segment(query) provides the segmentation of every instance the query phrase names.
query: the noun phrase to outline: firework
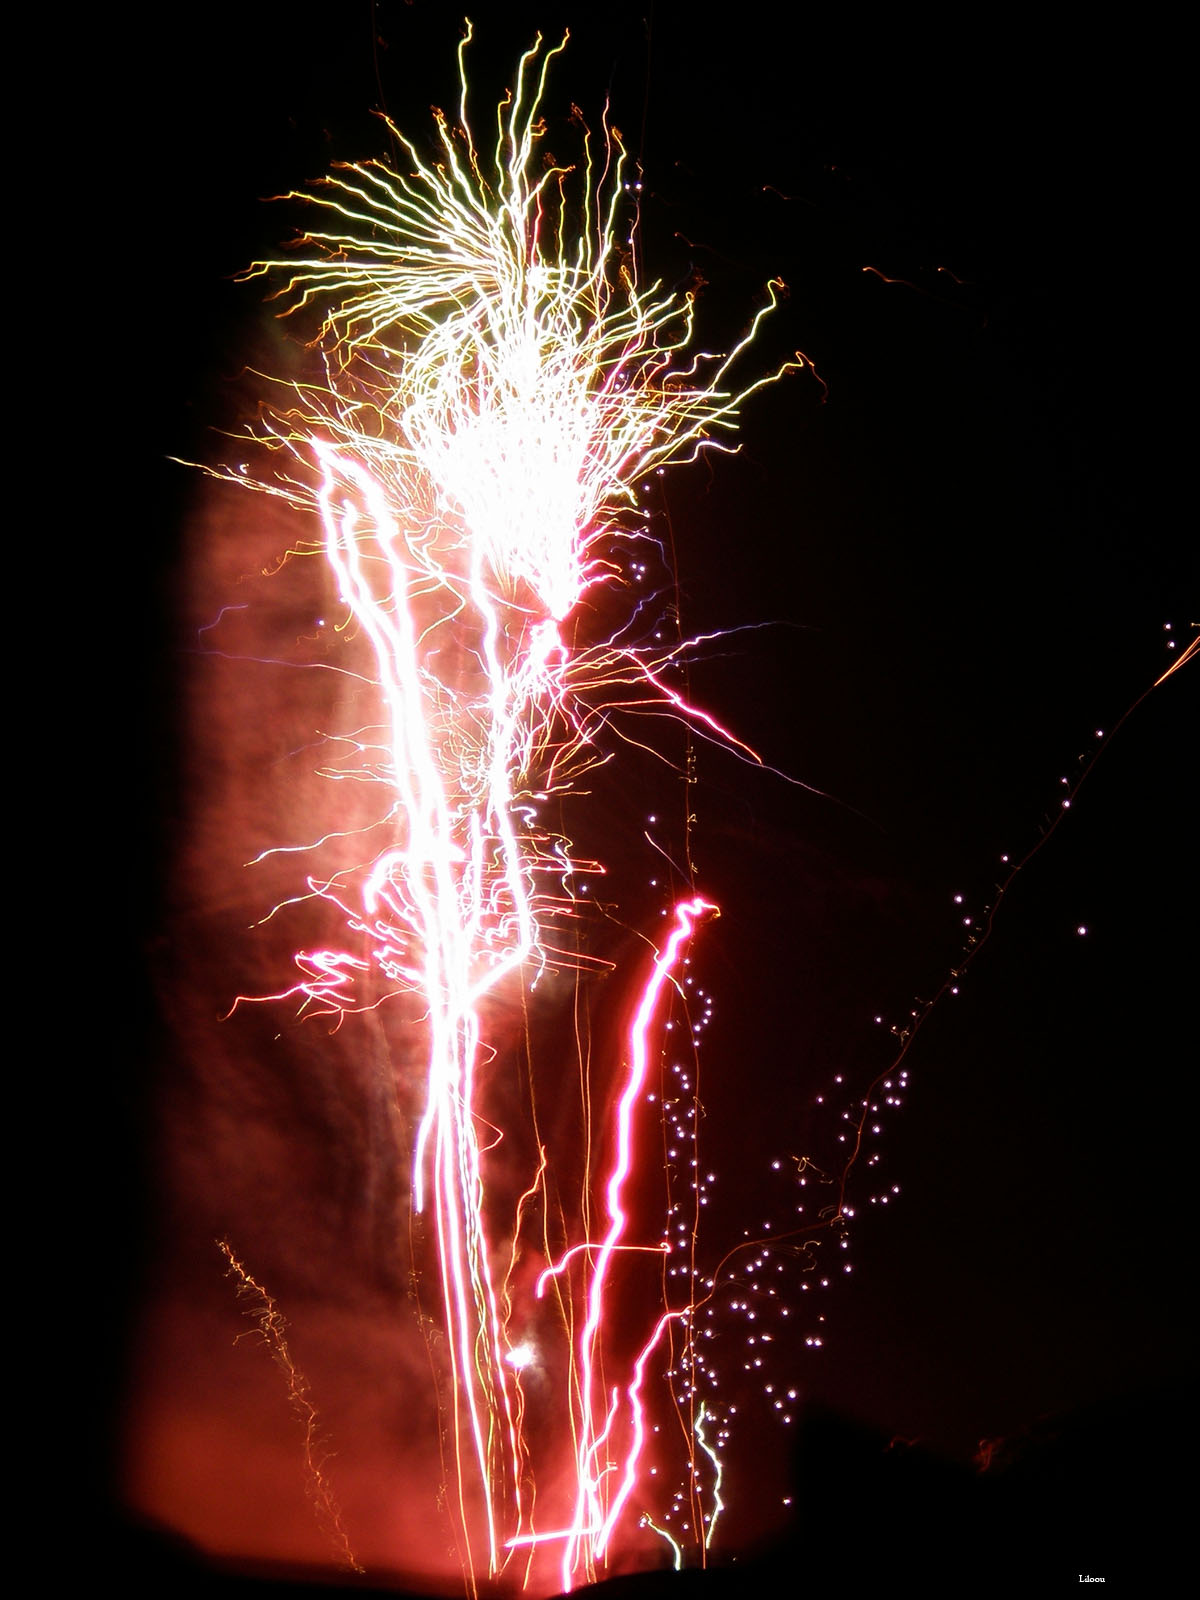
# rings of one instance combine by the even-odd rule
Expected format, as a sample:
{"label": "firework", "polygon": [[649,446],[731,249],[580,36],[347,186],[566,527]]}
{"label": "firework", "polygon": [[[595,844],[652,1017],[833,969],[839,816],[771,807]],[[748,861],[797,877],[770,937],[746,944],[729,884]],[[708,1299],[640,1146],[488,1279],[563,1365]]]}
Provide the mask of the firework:
{"label": "firework", "polygon": [[[706,448],[728,448],[744,399],[779,372],[738,389],[729,370],[777,299],[774,283],[742,341],[722,357],[695,350],[692,299],[638,283],[635,185],[620,137],[605,116],[598,139],[579,121],[580,160],[568,167],[544,154],[541,110],[549,67],[567,43],[523,55],[490,152],[478,147],[467,113],[466,30],[458,56],[462,97],[456,122],[437,114],[437,157],[430,162],[389,122],[403,160],[340,167],[305,196],[310,223],[288,260],[257,262],[247,276],[267,276],[284,317],[316,318],[313,378],[278,384],[253,438],[274,454],[268,470],[219,472],[316,514],[341,610],[338,629],[366,649],[376,718],[349,739],[338,777],[368,780],[382,798],[369,826],[341,830],[365,852],[327,874],[310,873],[297,898],[328,902],[346,931],[343,942],[296,952],[299,980],[255,1001],[293,999],[307,1016],[414,1007],[426,1042],[421,1110],[410,1150],[413,1209],[430,1227],[436,1259],[452,1481],[448,1496],[467,1571],[498,1571],[517,1554],[556,1548],[564,1588],[594,1574],[637,1499],[655,1357],[677,1324],[686,1347],[692,1298],[689,1274],[628,1357],[609,1341],[615,1252],[682,1248],[631,1235],[626,1197],[657,1032],[695,924],[717,909],[696,893],[679,903],[662,947],[651,944],[610,1127],[598,1140],[609,1166],[585,1173],[574,1238],[549,1251],[547,1155],[544,1147],[514,1213],[501,1220],[489,1194],[487,1153],[503,1135],[484,1110],[501,1055],[488,1034],[489,1005],[589,959],[576,930],[595,862],[580,858],[549,818],[590,767],[609,759],[604,735],[623,711],[668,713],[757,757],[666,681],[686,642],[646,647],[631,624],[631,597],[649,533],[642,486],[647,477]],[[566,1520],[534,1517],[535,1461],[522,1375],[538,1349],[518,1331],[535,1320],[515,1270],[541,1210],[544,1269],[536,1282],[543,1335],[561,1344],[564,1380],[547,1425],[575,1444]],[[719,1493],[693,1530],[702,1546],[720,1508]],[[719,1463],[697,1423],[695,1447]],[[595,1192],[606,1220],[589,1226]]]}

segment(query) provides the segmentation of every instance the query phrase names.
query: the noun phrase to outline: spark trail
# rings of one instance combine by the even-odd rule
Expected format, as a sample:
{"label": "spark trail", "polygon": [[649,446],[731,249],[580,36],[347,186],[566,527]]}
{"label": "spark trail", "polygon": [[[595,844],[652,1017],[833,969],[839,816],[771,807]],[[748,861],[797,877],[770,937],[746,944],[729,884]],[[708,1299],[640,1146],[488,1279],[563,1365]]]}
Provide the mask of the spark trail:
{"label": "spark trail", "polygon": [[362,1572],[347,1539],[340,1511],[329,1484],[322,1460],[318,1413],[311,1399],[308,1381],[294,1362],[287,1340],[287,1324],[271,1296],[247,1270],[226,1241],[217,1244],[228,1263],[229,1275],[235,1280],[239,1297],[248,1303],[247,1315],[255,1321],[260,1337],[283,1377],[291,1407],[303,1430],[303,1450],[308,1493],[321,1522],[327,1530],[343,1564],[351,1570]]}
{"label": "spark trail", "polygon": [[[606,1226],[577,1240],[540,1278],[554,1277],[568,1372],[557,1427],[575,1441],[570,1523],[545,1534],[536,1528],[521,1376],[530,1348],[510,1333],[523,1212],[546,1198],[545,1152],[506,1228],[488,1207],[487,1153],[502,1136],[482,1110],[499,1049],[488,1040],[488,1001],[573,961],[561,932],[578,911],[577,875],[596,872],[545,819],[550,805],[607,755],[600,737],[624,715],[664,711],[736,746],[739,741],[670,687],[664,673],[685,646],[645,648],[630,625],[628,562],[648,535],[638,486],[660,467],[730,443],[742,402],[778,372],[738,390],[729,370],[777,299],[774,283],[742,342],[722,357],[693,350],[693,300],[639,285],[627,155],[606,114],[598,140],[580,123],[581,160],[567,167],[543,156],[541,111],[549,66],[567,43],[523,55],[489,155],[478,148],[467,114],[467,29],[459,51],[460,107],[454,126],[437,113],[437,158],[430,164],[392,124],[404,170],[376,160],[337,169],[302,200],[316,216],[288,260],[258,262],[247,276],[269,275],[284,316],[317,317],[315,380],[281,385],[255,437],[275,458],[251,485],[315,512],[348,629],[368,645],[379,724],[354,740],[359,775],[383,787],[380,824],[390,839],[355,868],[307,878],[307,893],[330,902],[351,934],[344,946],[297,951],[300,980],[272,996],[334,1018],[415,995],[426,1035],[423,1108],[411,1145],[414,1209],[429,1218],[436,1249],[454,1479],[450,1497],[467,1570],[498,1571],[517,1551],[559,1543],[564,1588],[594,1574],[638,1485],[651,1357],[689,1305],[666,1305],[620,1381],[609,1335],[614,1253],[647,1246],[629,1234],[627,1183],[639,1159],[636,1124],[666,1000],[694,926],[716,908],[697,895],[676,905],[673,930],[652,959],[627,1037],[626,1073],[600,1179]],[[578,620],[585,596],[591,611],[620,613],[600,640]]]}

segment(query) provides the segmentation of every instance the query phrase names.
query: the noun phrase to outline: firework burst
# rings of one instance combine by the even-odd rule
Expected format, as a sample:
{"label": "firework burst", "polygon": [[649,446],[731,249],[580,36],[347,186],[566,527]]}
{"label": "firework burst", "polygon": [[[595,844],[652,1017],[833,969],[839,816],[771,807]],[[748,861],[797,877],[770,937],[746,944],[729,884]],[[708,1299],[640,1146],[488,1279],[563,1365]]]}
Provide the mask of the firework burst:
{"label": "firework burst", "polygon": [[[507,1223],[489,1205],[486,1155],[503,1134],[482,1111],[499,1049],[487,1036],[488,997],[584,960],[561,932],[578,913],[581,877],[595,871],[548,822],[549,803],[606,756],[599,735],[624,710],[664,710],[736,745],[739,741],[669,687],[665,671],[687,644],[647,648],[636,640],[627,599],[649,517],[639,498],[647,476],[710,447],[728,448],[742,402],[773,375],[737,389],[729,370],[777,299],[777,284],[733,351],[716,357],[695,349],[692,298],[638,285],[635,182],[618,132],[605,120],[597,140],[576,113],[581,159],[568,167],[547,154],[541,110],[549,68],[564,47],[529,49],[498,115],[495,148],[482,154],[467,117],[466,31],[458,56],[462,97],[454,125],[439,113],[437,156],[431,163],[389,122],[403,160],[343,166],[302,197],[311,221],[288,259],[257,262],[247,276],[266,276],[284,317],[315,320],[313,380],[278,383],[253,437],[273,454],[266,471],[219,472],[319,515],[322,551],[342,604],[341,630],[366,644],[378,720],[351,738],[352,761],[340,771],[372,782],[382,797],[361,860],[308,880],[302,895],[330,903],[352,936],[339,945],[297,951],[298,981],[268,997],[335,1018],[414,995],[427,1039],[422,1109],[411,1147],[413,1207],[429,1220],[437,1262],[453,1479],[450,1500],[467,1571],[498,1570],[517,1553],[557,1547],[564,1588],[596,1572],[635,1493],[643,1450],[649,1361],[674,1323],[686,1329],[693,1302],[685,1295],[661,1308],[630,1362],[606,1347],[614,1252],[647,1245],[628,1236],[623,1188],[637,1159],[635,1129],[653,1039],[696,922],[716,909],[697,895],[678,904],[670,935],[652,957],[626,1038],[624,1081],[603,1146],[610,1166],[587,1177],[576,1238],[545,1263],[566,1372],[555,1427],[574,1444],[567,1519],[543,1531],[534,1519],[534,1474],[522,1373],[532,1360],[513,1276],[531,1211],[549,1205],[545,1152]],[[621,612],[601,638],[579,618]],[[604,1205],[605,1225],[588,1228],[591,1205]]]}

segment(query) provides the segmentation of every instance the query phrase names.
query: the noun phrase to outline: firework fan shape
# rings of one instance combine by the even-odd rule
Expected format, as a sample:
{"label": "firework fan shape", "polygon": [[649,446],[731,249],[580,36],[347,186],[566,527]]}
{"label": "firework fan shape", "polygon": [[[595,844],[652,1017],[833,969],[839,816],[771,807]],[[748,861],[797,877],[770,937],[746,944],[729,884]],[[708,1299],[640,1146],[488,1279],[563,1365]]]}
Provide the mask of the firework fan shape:
{"label": "firework fan shape", "polygon": [[[512,1286],[495,1262],[516,1255],[521,1212],[500,1239],[485,1204],[480,1075],[497,1056],[486,1036],[485,1000],[503,983],[526,984],[570,957],[554,933],[573,912],[578,874],[593,870],[543,818],[547,802],[603,757],[595,737],[617,707],[654,705],[739,743],[667,683],[663,671],[686,644],[647,652],[624,622],[600,644],[570,625],[588,591],[625,592],[629,580],[612,553],[647,536],[637,487],[650,473],[708,447],[728,447],[745,397],[779,373],[737,390],[728,371],[776,300],[776,284],[739,345],[724,357],[694,351],[692,298],[637,285],[634,184],[618,132],[605,121],[596,140],[577,116],[581,161],[566,167],[545,155],[541,112],[549,66],[566,45],[527,51],[498,115],[495,150],[483,156],[467,121],[466,32],[458,56],[462,98],[454,126],[438,113],[438,158],[431,164],[389,123],[405,161],[342,166],[301,199],[314,219],[287,260],[257,262],[247,276],[268,276],[284,315],[317,316],[317,381],[283,383],[253,436],[277,454],[252,485],[316,512],[347,620],[369,644],[381,710],[378,730],[359,739],[360,775],[383,787],[388,844],[353,871],[308,880],[308,892],[339,908],[354,947],[298,951],[299,981],[267,999],[295,998],[307,1013],[340,1016],[402,994],[418,996],[427,1043],[424,1106],[412,1147],[414,1209],[430,1218],[438,1264],[455,1481],[449,1496],[468,1572],[557,1546],[564,1588],[596,1573],[638,1478],[649,1357],[687,1306],[666,1308],[620,1382],[604,1375],[605,1294],[613,1252],[627,1247],[624,1186],[634,1161],[631,1129],[655,1021],[696,923],[714,909],[698,895],[675,906],[673,929],[654,956],[628,1036],[623,1084],[610,1127],[611,1165],[596,1188],[605,1220],[544,1270],[537,1291],[558,1302],[571,1355],[560,1426],[574,1444],[572,1506],[566,1525],[536,1527]],[[521,1203],[538,1194],[540,1168]]]}

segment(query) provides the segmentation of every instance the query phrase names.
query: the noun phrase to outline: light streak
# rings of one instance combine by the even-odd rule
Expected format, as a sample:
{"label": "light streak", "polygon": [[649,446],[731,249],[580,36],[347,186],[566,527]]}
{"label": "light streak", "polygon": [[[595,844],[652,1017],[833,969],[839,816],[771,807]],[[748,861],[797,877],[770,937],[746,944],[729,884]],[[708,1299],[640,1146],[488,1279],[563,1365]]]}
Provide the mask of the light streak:
{"label": "light streak", "polygon": [[616,1158],[605,1192],[609,1224],[592,1273],[587,1300],[588,1312],[578,1346],[581,1410],[577,1459],[577,1496],[574,1528],[563,1558],[563,1587],[568,1590],[585,1540],[590,1558],[602,1557],[621,1509],[629,1496],[644,1439],[644,1412],[639,1398],[646,1360],[671,1318],[685,1313],[666,1313],[635,1363],[635,1378],[628,1391],[632,1438],[620,1487],[610,1506],[604,1510],[599,1451],[612,1426],[611,1412],[601,1433],[597,1427],[595,1406],[597,1341],[605,1309],[605,1291],[613,1254],[622,1241],[628,1219],[625,1209],[624,1187],[633,1162],[633,1115],[644,1088],[648,1067],[648,1034],[661,994],[699,917],[716,912],[714,904],[697,897],[676,907],[676,923],[644,989],[630,1033],[630,1071],[617,1109]]}
{"label": "light streak", "polygon": [[672,1564],[674,1570],[682,1570],[683,1562],[683,1551],[680,1545],[665,1528],[659,1526],[648,1513],[643,1513],[642,1521],[643,1525],[649,1527],[669,1545],[672,1551]]}
{"label": "light streak", "polygon": [[716,1474],[713,1489],[713,1509],[708,1519],[708,1525],[705,1532],[705,1545],[709,1544],[715,1531],[718,1518],[725,1506],[720,1493],[723,1476],[723,1463],[706,1437],[704,1427],[707,1420],[706,1409],[702,1402],[697,1415],[694,1431],[697,1442],[713,1464]]}
{"label": "light streak", "polygon": [[310,1384],[294,1361],[287,1339],[287,1323],[269,1292],[251,1275],[227,1241],[220,1240],[218,1246],[228,1263],[229,1275],[236,1281],[238,1297],[248,1302],[247,1315],[255,1320],[261,1338],[284,1379],[290,1405],[303,1429],[305,1474],[308,1493],[319,1520],[327,1530],[339,1555],[340,1563],[355,1571],[363,1571],[352,1550],[343,1524],[342,1515],[325,1472],[322,1456],[319,1416],[311,1397]]}
{"label": "light streak", "polygon": [[599,639],[592,615],[618,607],[646,532],[638,485],[649,475],[708,448],[729,449],[743,401],[803,358],[739,390],[728,375],[778,297],[774,283],[743,339],[725,356],[695,350],[692,299],[638,286],[626,151],[605,117],[599,141],[584,129],[578,168],[539,161],[546,72],[565,44],[523,55],[490,158],[479,150],[467,117],[466,30],[458,56],[462,94],[455,127],[438,113],[438,158],[430,164],[391,122],[405,170],[376,161],[340,168],[303,200],[318,213],[296,256],[251,268],[279,280],[283,316],[317,311],[319,380],[284,384],[255,436],[276,464],[253,479],[240,467],[217,475],[279,496],[319,517],[321,551],[344,609],[338,631],[365,646],[378,716],[348,743],[360,777],[383,787],[378,828],[388,840],[357,866],[307,878],[307,896],[333,908],[354,947],[298,950],[299,981],[261,1000],[297,999],[303,1013],[336,1019],[414,996],[425,1037],[424,1102],[411,1144],[413,1210],[429,1220],[436,1252],[454,1482],[449,1495],[467,1572],[498,1572],[514,1551],[562,1541],[561,1586],[595,1575],[636,1492],[646,1443],[649,1366],[673,1324],[689,1325],[691,1299],[666,1306],[631,1362],[611,1342],[617,1252],[685,1249],[631,1238],[630,1182],[659,1030],[687,941],[716,907],[697,893],[675,905],[673,926],[653,958],[627,1034],[626,1074],[614,1111],[606,1176],[585,1178],[603,1198],[605,1225],[593,1238],[590,1193],[581,1198],[582,1240],[551,1252],[532,1299],[554,1280],[566,1371],[557,1427],[574,1440],[572,1515],[551,1533],[536,1529],[522,1372],[542,1364],[546,1336],[509,1333],[533,1315],[515,1284],[523,1216],[547,1202],[546,1149],[506,1231],[489,1211],[485,1157],[503,1136],[482,1111],[499,1048],[488,1041],[488,1003],[572,962],[556,941],[601,865],[581,859],[543,817],[588,769],[610,759],[601,737],[626,715],[670,714],[757,762],[757,754],[665,680],[685,646],[641,645],[627,615]]}

